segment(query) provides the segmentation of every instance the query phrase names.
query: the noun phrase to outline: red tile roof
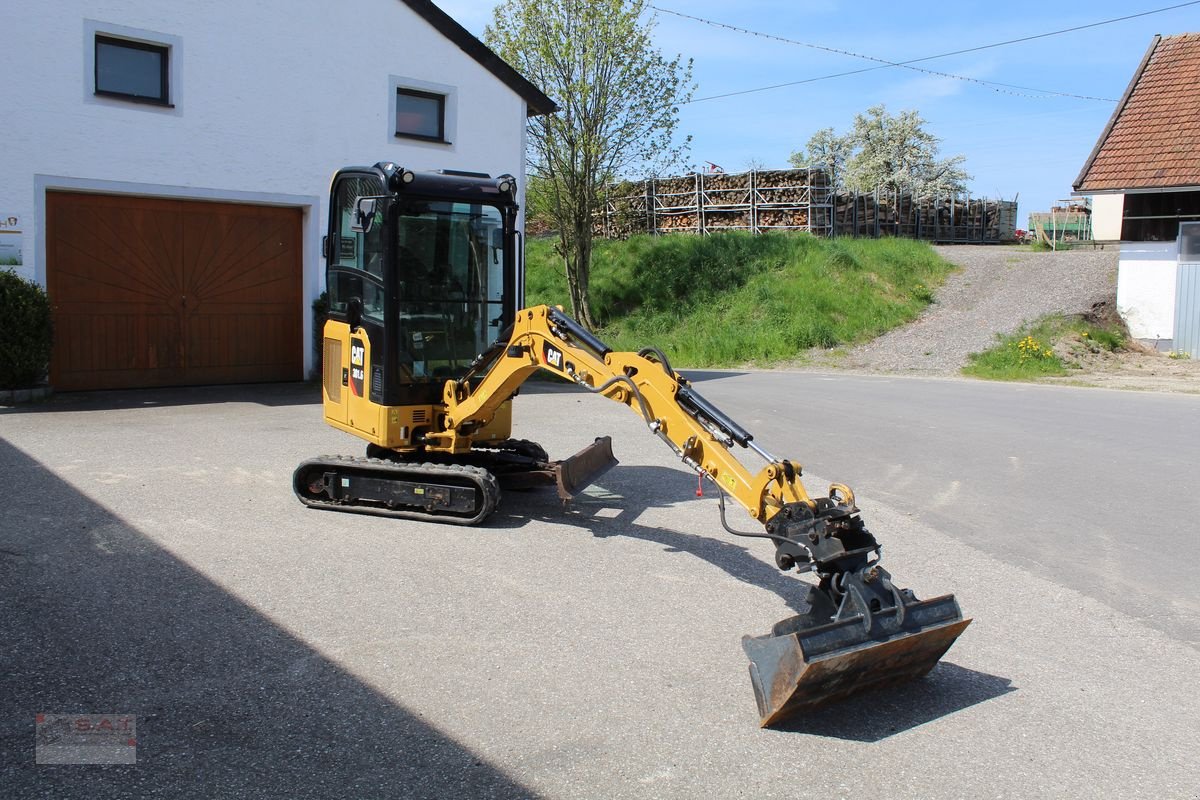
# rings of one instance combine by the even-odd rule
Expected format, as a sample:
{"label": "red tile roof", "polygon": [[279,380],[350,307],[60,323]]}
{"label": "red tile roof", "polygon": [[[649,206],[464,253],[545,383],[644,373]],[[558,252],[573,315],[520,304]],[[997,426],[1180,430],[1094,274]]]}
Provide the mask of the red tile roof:
{"label": "red tile roof", "polygon": [[1200,32],[1155,38],[1121,101],[1074,184],[1075,192],[1151,189],[1200,186]]}

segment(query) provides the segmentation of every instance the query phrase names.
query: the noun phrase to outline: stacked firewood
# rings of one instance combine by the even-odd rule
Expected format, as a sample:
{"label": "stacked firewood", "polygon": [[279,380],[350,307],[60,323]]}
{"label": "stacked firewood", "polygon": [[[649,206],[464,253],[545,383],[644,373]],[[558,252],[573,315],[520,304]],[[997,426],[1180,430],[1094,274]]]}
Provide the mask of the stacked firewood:
{"label": "stacked firewood", "polygon": [[760,209],[757,213],[757,223],[759,228],[782,228],[807,230],[809,226],[810,215],[807,209]]}
{"label": "stacked firewood", "polygon": [[828,204],[828,177],[822,169],[759,171],[733,174],[721,173],[703,173],[654,179],[639,183],[628,182],[609,186],[605,194],[603,208],[596,216],[594,233],[611,238],[624,238],[634,233],[699,232],[739,229],[753,230],[757,227],[809,229],[811,204]]}
{"label": "stacked firewood", "polygon": [[996,201],[968,198],[936,197],[915,198],[909,193],[872,193],[868,194],[837,194],[833,206],[833,234],[840,236],[894,236],[946,242],[989,242],[1012,241],[1015,237],[1016,203],[1012,201]]}
{"label": "stacked firewood", "polygon": [[752,222],[750,210],[722,210],[710,208],[705,211],[704,226],[707,231],[743,229],[749,231],[752,227]]}
{"label": "stacked firewood", "polygon": [[830,188],[828,174],[818,168],[737,173],[701,173],[617,184],[608,187],[594,225],[595,234],[611,238],[624,238],[635,233],[708,232],[740,229],[745,230],[796,229],[823,235],[862,236],[894,236],[942,241],[1010,241],[1015,237],[1016,203],[947,197],[915,197],[909,192],[836,193]]}
{"label": "stacked firewood", "polygon": [[699,217],[694,211],[685,210],[671,211],[660,210],[655,211],[654,220],[655,229],[657,233],[687,232],[700,232]]}
{"label": "stacked firewood", "polygon": [[822,205],[828,202],[830,198],[827,174],[822,170],[792,170],[757,173],[762,177],[757,184],[756,201],[758,206]]}
{"label": "stacked firewood", "polygon": [[[714,173],[699,176],[703,195],[702,199],[706,212],[706,219],[711,212],[717,215],[713,218],[720,221],[724,218],[733,219],[730,215],[744,209],[749,209],[753,204],[753,187],[755,179],[763,173],[744,173],[736,174]],[[748,217],[737,224],[748,225],[749,221]]]}
{"label": "stacked firewood", "polygon": [[622,239],[634,234],[648,232],[652,199],[647,193],[649,186],[647,182],[624,182],[608,187],[601,200],[602,204],[601,209],[594,217],[595,221],[593,227],[594,234],[605,238]]}
{"label": "stacked firewood", "polygon": [[[680,198],[685,200],[681,204],[686,204],[686,197],[694,197],[699,181],[702,177],[701,173],[667,178],[652,179],[653,192],[656,198],[663,197]],[[672,201],[671,205],[676,205]]]}

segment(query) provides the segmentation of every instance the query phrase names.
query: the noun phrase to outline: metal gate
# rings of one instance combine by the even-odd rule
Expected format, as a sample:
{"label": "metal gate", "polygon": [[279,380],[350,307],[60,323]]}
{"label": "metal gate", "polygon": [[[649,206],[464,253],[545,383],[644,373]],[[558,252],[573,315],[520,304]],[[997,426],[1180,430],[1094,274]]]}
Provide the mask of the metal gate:
{"label": "metal gate", "polygon": [[1177,271],[1175,318],[1173,340],[1173,350],[1189,353],[1193,359],[1200,359],[1200,222],[1186,222],[1180,224],[1179,241],[1179,260]]}

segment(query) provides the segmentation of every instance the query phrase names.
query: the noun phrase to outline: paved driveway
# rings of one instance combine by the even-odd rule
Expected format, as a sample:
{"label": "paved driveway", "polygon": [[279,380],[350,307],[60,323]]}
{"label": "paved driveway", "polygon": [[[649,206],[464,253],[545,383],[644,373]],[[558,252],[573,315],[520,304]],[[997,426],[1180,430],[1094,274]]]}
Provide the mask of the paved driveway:
{"label": "paved driveway", "polygon": [[[739,637],[764,631],[796,601],[795,581],[771,566],[769,546],[732,540],[720,531],[713,497],[695,498],[695,482],[626,410],[575,392],[537,386],[519,398],[517,435],[540,439],[555,456],[569,454],[602,432],[613,434],[621,464],[569,510],[549,492],[510,494],[486,528],[467,529],[305,510],[290,495],[290,469],[310,454],[360,451],[355,440],[323,426],[311,387],[269,387],[61,397],[51,406],[0,414],[0,469],[7,491],[0,531],[0,748],[4,797],[862,797],[1200,797],[1196,649],[1067,586],[1018,568],[870,496],[859,498],[869,523],[885,543],[886,566],[921,596],[955,591],[976,621],[927,680],[852,700],[780,730],[759,731]],[[94,767],[34,766],[34,721],[36,712],[137,714],[138,766]]]}

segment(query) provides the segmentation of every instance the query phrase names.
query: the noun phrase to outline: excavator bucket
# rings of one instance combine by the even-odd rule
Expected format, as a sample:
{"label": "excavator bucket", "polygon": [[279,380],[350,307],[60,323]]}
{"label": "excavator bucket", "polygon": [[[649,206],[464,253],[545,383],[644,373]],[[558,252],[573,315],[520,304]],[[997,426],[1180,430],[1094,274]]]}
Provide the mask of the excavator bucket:
{"label": "excavator bucket", "polygon": [[834,621],[803,628],[809,617],[794,617],[777,624],[770,635],[743,638],[743,647],[750,660],[750,674],[763,728],[870,689],[880,688],[915,679],[928,673],[972,620],[964,619],[952,594],[921,602],[906,590],[894,593],[897,602],[890,608],[871,610],[869,606],[855,608],[851,597]]}
{"label": "excavator bucket", "polygon": [[593,443],[567,459],[553,463],[552,467],[559,496],[566,503],[603,474],[619,463],[612,453],[612,441],[610,436],[595,438]]}

